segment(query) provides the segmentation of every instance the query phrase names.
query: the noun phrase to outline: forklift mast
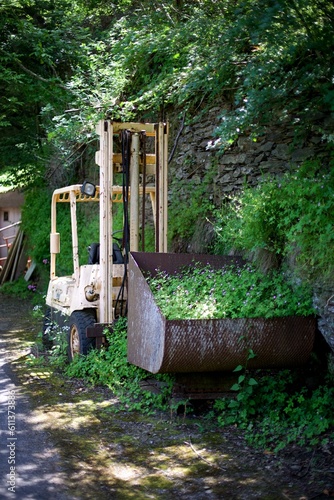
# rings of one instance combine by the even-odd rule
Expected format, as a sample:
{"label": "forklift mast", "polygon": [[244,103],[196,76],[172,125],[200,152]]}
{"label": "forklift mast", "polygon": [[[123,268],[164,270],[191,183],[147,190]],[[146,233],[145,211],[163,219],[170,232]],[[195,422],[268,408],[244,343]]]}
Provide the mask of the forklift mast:
{"label": "forklift mast", "polygon": [[[124,286],[128,263],[128,255],[130,251],[145,250],[145,224],[147,219],[145,210],[148,195],[151,201],[155,234],[155,252],[167,252],[167,165],[168,125],[164,123],[120,123],[102,119],[97,127],[101,147],[96,154],[96,161],[100,172],[99,187],[86,181],[82,185],[78,184],[57,189],[53,193],[51,206],[50,263],[50,279],[46,301],[50,309],[72,318],[70,322],[80,334],[72,337],[80,339],[78,351],[75,346],[72,351],[81,353],[86,350],[81,347],[84,342],[82,331],[93,325],[101,327],[112,324],[118,314],[116,310],[118,303],[126,303],[127,293]],[[89,259],[88,264],[80,265],[77,220],[77,203],[99,203],[99,242],[92,244],[99,255],[98,259]],[[57,207],[62,203],[67,203],[70,207],[73,271],[70,276],[58,276],[56,263],[60,248],[60,234],[57,229]],[[123,203],[124,211],[123,219],[124,229],[121,259],[113,259],[113,250],[115,246],[113,239],[113,203]],[[122,185],[115,185],[115,173],[122,174]]]}
{"label": "forklift mast", "polygon": [[[101,121],[96,129],[100,137],[100,149],[96,154],[96,162],[100,168],[100,269],[101,281],[100,304],[100,322],[104,324],[113,323],[114,316],[112,296],[113,280],[113,224],[112,219],[115,196],[124,203],[129,203],[129,247],[125,250],[134,251],[139,251],[140,213],[140,194],[142,198],[144,211],[145,195],[149,194],[151,199],[155,226],[155,252],[167,252],[167,156],[168,126],[163,123],[150,124],[144,123],[118,123],[110,121]],[[129,178],[128,190],[123,186],[121,194],[118,186],[114,186],[113,178],[116,171],[121,171],[123,176],[128,174]],[[140,137],[152,137],[154,141],[154,151],[150,154],[140,150]],[[122,153],[114,152],[114,139],[120,135],[122,139]],[[149,174],[155,177],[155,186],[146,186],[146,178]]]}

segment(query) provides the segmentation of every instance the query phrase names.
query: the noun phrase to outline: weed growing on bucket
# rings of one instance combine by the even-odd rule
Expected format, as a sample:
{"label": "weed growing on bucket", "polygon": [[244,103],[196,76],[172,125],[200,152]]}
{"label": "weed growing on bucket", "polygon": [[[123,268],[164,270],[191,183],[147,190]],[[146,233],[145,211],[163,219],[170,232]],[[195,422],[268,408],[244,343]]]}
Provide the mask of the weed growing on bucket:
{"label": "weed growing on bucket", "polygon": [[311,290],[307,286],[293,283],[284,272],[273,271],[265,275],[250,264],[240,265],[226,265],[219,269],[214,269],[208,264],[204,267],[197,263],[193,265],[185,267],[178,272],[172,275],[160,270],[154,276],[149,274],[146,278],[154,296],[156,303],[168,320],[187,319],[203,319],[244,318],[260,317],[267,318],[290,316],[296,315],[305,316],[313,313]]}

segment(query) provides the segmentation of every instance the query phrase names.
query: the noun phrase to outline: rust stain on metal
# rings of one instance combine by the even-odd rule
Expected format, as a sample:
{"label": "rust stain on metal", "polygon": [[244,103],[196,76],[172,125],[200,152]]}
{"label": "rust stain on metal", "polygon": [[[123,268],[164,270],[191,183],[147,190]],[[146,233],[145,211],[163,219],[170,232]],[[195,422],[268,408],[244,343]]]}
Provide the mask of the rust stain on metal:
{"label": "rust stain on metal", "polygon": [[248,362],[250,368],[273,368],[299,366],[307,361],[313,348],[316,320],[312,317],[284,317],[269,319],[257,318],[197,320],[167,320],[157,305],[143,273],[149,272],[154,274],[158,268],[172,274],[184,266],[196,261],[219,268],[226,264],[236,262],[236,258],[224,256],[181,254],[168,254],[133,252],[129,258],[128,361],[153,373],[175,373],[232,371],[238,364],[245,364],[250,348],[257,356]]}

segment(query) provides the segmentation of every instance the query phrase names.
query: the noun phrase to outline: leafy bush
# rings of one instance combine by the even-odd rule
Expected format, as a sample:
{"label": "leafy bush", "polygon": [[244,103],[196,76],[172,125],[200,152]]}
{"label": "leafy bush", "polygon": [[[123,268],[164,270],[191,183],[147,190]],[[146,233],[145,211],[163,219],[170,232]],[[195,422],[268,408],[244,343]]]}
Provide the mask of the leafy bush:
{"label": "leafy bush", "polygon": [[235,425],[245,430],[246,436],[250,443],[263,448],[268,448],[278,452],[290,443],[314,445],[325,439],[320,436],[332,428],[334,424],[334,418],[332,410],[332,404],[334,393],[334,387],[330,383],[320,386],[313,391],[309,391],[306,387],[296,383],[296,373],[289,370],[282,370],[275,374],[261,375],[254,383],[248,374],[233,388],[236,392],[236,398],[228,398],[217,400],[214,406],[216,411],[218,422],[221,426],[230,425]]}
{"label": "leafy bush", "polygon": [[254,188],[246,188],[240,196],[236,196],[219,212],[216,227],[217,241],[215,251],[219,253],[225,253],[233,249],[240,251],[255,252],[261,248],[275,255],[280,262],[284,259],[294,258],[297,270],[301,276],[312,281],[319,279],[330,280],[334,273],[334,256],[332,251],[334,240],[333,226],[334,222],[334,175],[332,171],[328,173],[316,173],[317,165],[312,163],[305,165],[294,173],[289,173],[280,178],[271,178],[263,182]]}
{"label": "leafy bush", "polygon": [[35,290],[35,285],[32,285],[26,282],[24,278],[20,276],[20,278],[12,282],[6,282],[2,284],[0,288],[0,292],[8,295],[12,295],[22,299],[32,298],[32,294]]}
{"label": "leafy bush", "polygon": [[24,205],[22,209],[22,228],[28,238],[28,252],[32,259],[38,264],[42,263],[43,259],[49,258],[49,238],[51,223],[51,194],[45,186],[34,186],[26,192]]}

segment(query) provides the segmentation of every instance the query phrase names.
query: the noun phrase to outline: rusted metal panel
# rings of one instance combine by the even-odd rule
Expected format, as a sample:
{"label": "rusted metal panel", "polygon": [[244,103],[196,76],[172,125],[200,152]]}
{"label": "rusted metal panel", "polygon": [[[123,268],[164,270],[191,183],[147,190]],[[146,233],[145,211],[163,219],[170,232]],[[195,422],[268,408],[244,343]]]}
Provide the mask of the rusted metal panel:
{"label": "rusted metal panel", "polygon": [[209,264],[217,269],[228,263],[235,262],[235,258],[224,256],[132,252],[129,259],[128,338],[128,361],[153,373],[219,372],[232,370],[239,364],[245,365],[250,348],[257,356],[248,362],[248,366],[254,368],[273,368],[303,365],[308,359],[313,347],[316,324],[315,317],[286,317],[269,319],[257,318],[198,320],[167,320],[157,305],[143,273],[149,272],[153,274],[159,269],[171,273],[195,261]]}

